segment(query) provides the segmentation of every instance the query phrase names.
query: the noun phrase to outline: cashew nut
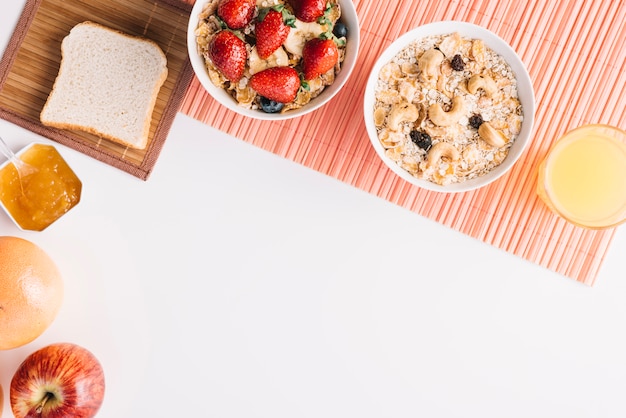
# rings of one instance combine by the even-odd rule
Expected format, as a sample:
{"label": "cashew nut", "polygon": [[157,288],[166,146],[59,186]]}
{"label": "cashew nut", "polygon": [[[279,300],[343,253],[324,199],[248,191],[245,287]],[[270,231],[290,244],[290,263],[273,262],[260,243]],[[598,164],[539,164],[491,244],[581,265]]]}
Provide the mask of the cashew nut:
{"label": "cashew nut", "polygon": [[446,142],[438,142],[431,147],[428,153],[427,157],[427,161],[429,166],[433,166],[444,157],[452,161],[456,161],[460,158],[460,154],[457,148],[450,144]]}
{"label": "cashew nut", "polygon": [[445,113],[440,104],[436,103],[430,106],[428,112],[429,118],[435,125],[442,126],[448,126],[457,122],[465,112],[464,100],[462,96],[455,96],[452,101],[452,105],[449,111]]}
{"label": "cashew nut", "polygon": [[418,106],[419,115],[418,117],[415,121],[414,125],[416,129],[419,129],[424,120],[427,118],[427,109],[424,105],[420,103]]}
{"label": "cashew nut", "polygon": [[471,77],[468,81],[467,86],[468,91],[472,94],[475,94],[478,90],[482,88],[485,93],[487,97],[493,96],[498,90],[496,83],[490,76],[486,75],[480,75],[476,74]]}
{"label": "cashew nut", "polygon": [[407,102],[402,102],[404,103],[397,104],[393,106],[388,117],[387,122],[389,129],[393,130],[395,131],[399,129],[401,123],[406,122],[413,122],[417,120],[419,116],[419,111],[415,105]]}
{"label": "cashew nut", "polygon": [[480,126],[478,130],[478,134],[483,140],[489,144],[494,147],[499,148],[503,146],[507,143],[507,139],[502,132],[499,131],[494,128],[487,122],[483,122]]}
{"label": "cashew nut", "polygon": [[418,61],[418,65],[421,70],[424,77],[425,78],[429,79],[437,76],[439,68],[444,59],[444,55],[439,49],[431,48],[422,54]]}

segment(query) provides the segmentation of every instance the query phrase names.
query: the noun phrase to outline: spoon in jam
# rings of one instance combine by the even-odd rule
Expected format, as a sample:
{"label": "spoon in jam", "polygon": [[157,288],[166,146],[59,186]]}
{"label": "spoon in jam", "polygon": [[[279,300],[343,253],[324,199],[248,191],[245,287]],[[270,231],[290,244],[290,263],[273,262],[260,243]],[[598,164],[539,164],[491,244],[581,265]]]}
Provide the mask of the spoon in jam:
{"label": "spoon in jam", "polygon": [[4,138],[0,137],[0,149],[2,152],[13,164],[15,166],[21,181],[21,178],[25,177],[37,171],[37,168],[25,162],[16,156],[3,139]]}

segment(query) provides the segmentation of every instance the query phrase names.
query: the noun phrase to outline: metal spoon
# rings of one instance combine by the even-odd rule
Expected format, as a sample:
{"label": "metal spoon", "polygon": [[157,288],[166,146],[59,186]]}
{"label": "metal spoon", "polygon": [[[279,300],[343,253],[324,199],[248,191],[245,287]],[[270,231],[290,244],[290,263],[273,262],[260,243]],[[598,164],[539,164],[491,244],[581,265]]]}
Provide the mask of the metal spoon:
{"label": "metal spoon", "polygon": [[37,168],[25,162],[16,156],[3,139],[0,136],[0,149],[5,156],[13,163],[17,170],[20,179],[34,173],[37,169]]}

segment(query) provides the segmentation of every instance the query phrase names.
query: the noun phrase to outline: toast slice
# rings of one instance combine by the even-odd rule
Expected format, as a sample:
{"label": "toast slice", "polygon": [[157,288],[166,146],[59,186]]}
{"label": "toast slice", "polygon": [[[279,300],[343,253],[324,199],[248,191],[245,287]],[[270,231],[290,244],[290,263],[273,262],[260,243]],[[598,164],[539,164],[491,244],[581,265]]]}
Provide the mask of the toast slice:
{"label": "toast slice", "polygon": [[40,114],[40,120],[44,125],[65,129],[85,131],[135,149],[143,149],[147,146],[152,116],[158,93],[168,74],[166,55],[156,43],[147,39],[130,35],[87,20],[73,27],[62,42],[60,68],[52,89]]}

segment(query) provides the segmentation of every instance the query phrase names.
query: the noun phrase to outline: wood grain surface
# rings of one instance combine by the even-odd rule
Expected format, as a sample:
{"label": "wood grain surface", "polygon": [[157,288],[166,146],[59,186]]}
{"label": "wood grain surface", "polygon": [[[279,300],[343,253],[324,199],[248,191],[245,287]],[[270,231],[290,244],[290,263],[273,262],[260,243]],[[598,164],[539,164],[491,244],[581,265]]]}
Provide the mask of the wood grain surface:
{"label": "wood grain surface", "polygon": [[[146,181],[154,166],[192,74],[187,55],[186,34],[190,5],[185,1],[112,0],[29,0],[1,62],[0,116],[19,125],[92,156],[97,159],[126,171]],[[153,40],[163,49],[168,61],[168,77],[161,89],[154,109],[148,145],[144,150],[132,149],[84,132],[53,129],[40,125],[39,114],[53,86],[61,60],[61,42],[73,26],[88,19],[135,36],[140,36]]]}

